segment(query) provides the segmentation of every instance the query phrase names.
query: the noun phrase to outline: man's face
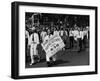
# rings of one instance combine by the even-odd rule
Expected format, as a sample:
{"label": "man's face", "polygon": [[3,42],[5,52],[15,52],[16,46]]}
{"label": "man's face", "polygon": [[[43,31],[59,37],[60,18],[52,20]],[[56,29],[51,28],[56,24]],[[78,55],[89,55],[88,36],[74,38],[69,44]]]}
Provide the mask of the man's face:
{"label": "man's face", "polygon": [[48,29],[48,34],[50,34],[50,29]]}

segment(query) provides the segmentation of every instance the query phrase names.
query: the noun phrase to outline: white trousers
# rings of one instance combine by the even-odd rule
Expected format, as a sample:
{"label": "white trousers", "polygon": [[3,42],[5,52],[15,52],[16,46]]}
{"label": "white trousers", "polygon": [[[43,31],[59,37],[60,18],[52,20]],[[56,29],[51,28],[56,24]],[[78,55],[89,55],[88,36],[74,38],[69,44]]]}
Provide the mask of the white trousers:
{"label": "white trousers", "polygon": [[33,44],[33,42],[30,47],[30,53],[31,59],[31,63],[34,63],[35,62],[34,57],[34,55],[38,55],[37,46],[37,44]]}
{"label": "white trousers", "polygon": [[52,58],[53,61],[56,61],[57,55],[53,55],[52,57],[47,57],[49,56],[46,54],[46,61],[50,61],[50,58]]}

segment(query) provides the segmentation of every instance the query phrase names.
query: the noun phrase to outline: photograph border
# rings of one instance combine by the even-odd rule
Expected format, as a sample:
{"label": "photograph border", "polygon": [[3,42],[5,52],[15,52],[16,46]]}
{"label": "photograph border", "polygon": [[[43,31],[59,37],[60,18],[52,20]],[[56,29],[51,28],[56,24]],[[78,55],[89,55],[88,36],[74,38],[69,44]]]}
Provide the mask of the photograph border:
{"label": "photograph border", "polygon": [[[96,74],[98,73],[97,66],[98,68],[97,56],[98,58],[97,53],[98,49],[97,47],[98,43],[97,39],[98,41],[97,36],[98,38],[97,31],[98,30],[97,27],[98,22],[97,19],[98,17],[97,16],[98,10],[96,6],[89,6],[73,5],[55,4],[43,3],[39,3],[23,2],[12,2],[11,7],[11,78],[15,79],[19,79],[32,78],[37,78],[48,77],[52,77],[65,76],[80,75]],[[19,76],[19,7],[20,5],[29,6],[38,6],[49,7],[66,8],[81,9],[88,9],[92,10],[91,9],[95,11],[95,71],[84,72],[70,73],[65,73],[53,74],[33,75],[23,76]]]}

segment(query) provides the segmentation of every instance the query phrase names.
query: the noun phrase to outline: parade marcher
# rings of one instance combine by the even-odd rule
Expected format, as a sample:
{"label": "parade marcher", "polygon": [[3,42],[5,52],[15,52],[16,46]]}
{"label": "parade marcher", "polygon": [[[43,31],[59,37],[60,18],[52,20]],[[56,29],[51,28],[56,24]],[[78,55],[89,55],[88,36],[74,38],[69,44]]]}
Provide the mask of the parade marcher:
{"label": "parade marcher", "polygon": [[[62,25],[61,28],[59,32],[59,34],[63,41],[64,43],[64,30]],[[62,50],[65,50],[65,48],[62,48]]]}
{"label": "parade marcher", "polygon": [[73,43],[74,39],[73,35],[74,37],[72,27],[69,32],[70,44],[70,49],[74,47],[73,46],[74,44]]}
{"label": "parade marcher", "polygon": [[78,28],[75,28],[73,32],[72,31],[74,38],[74,39],[77,43],[77,37],[79,34]]}
{"label": "parade marcher", "polygon": [[[54,31],[53,35],[54,35],[58,34],[59,36],[59,32],[56,27],[55,29],[54,27]],[[55,62],[57,58],[57,57],[56,53],[54,56],[53,54],[52,60]]]}
{"label": "parade marcher", "polygon": [[74,38],[74,47],[78,49],[79,48],[79,44],[78,46],[80,38],[80,37],[79,33],[80,29],[77,25],[76,23],[74,26],[73,34]]}
{"label": "parade marcher", "polygon": [[64,50],[67,48],[68,36],[67,30],[66,29],[62,30],[64,31],[63,34],[63,40],[65,45]]}
{"label": "parade marcher", "polygon": [[79,43],[78,46],[79,44],[79,48],[78,52],[80,52],[82,49],[82,42],[83,36],[83,32],[80,28],[79,33],[77,37]]}
{"label": "parade marcher", "polygon": [[39,36],[36,30],[34,32],[34,55],[37,55],[39,57],[38,53],[37,46],[39,43]]}
{"label": "parade marcher", "polygon": [[[56,55],[51,56],[53,57],[48,57],[48,54],[46,54],[46,58],[47,64],[48,66],[52,66],[52,65],[56,60]],[[50,34],[50,30],[48,28],[47,33],[47,34],[44,40],[44,41],[48,41],[50,38],[51,36],[52,38],[52,34]]]}
{"label": "parade marcher", "polygon": [[34,50],[33,52],[34,46],[32,38],[33,40],[33,34],[31,34],[29,39],[30,51],[31,63],[30,64],[31,66],[34,62],[35,63],[33,55],[34,55]]}
{"label": "parade marcher", "polygon": [[89,37],[88,38],[89,35],[88,34],[89,32],[87,28],[84,28],[83,31],[84,36],[83,39],[84,50],[86,47],[86,43]]}
{"label": "parade marcher", "polygon": [[[44,42],[48,41],[50,37],[50,30],[48,30],[47,34],[44,40]],[[48,57],[47,53],[46,55],[46,59],[48,67],[49,66],[51,61],[50,62],[50,57]]]}
{"label": "parade marcher", "polygon": [[60,31],[60,35],[62,39],[63,38],[63,34],[64,32],[62,28]]}
{"label": "parade marcher", "polygon": [[89,26],[86,27],[87,35],[87,39],[89,39]]}
{"label": "parade marcher", "polygon": [[31,34],[30,39],[31,44],[30,51],[31,60],[31,64],[29,65],[33,65],[35,63],[40,61],[40,58],[38,53],[37,46],[39,43],[39,37],[37,32],[36,31],[35,29],[34,32]]}
{"label": "parade marcher", "polygon": [[41,33],[42,41],[43,42],[47,34],[45,30],[45,29],[44,27]]}

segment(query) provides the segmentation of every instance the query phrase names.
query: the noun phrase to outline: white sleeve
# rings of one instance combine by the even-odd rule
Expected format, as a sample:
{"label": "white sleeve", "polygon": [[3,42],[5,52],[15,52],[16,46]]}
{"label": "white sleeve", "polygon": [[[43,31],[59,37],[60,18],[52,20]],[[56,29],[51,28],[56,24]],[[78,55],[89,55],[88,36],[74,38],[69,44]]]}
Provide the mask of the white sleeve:
{"label": "white sleeve", "polygon": [[33,41],[32,39],[33,35],[33,33],[29,38],[28,46],[29,44],[30,46]]}
{"label": "white sleeve", "polygon": [[34,42],[39,43],[39,39],[38,34],[34,33]]}
{"label": "white sleeve", "polygon": [[68,36],[67,30],[66,32],[65,30],[66,36]]}

